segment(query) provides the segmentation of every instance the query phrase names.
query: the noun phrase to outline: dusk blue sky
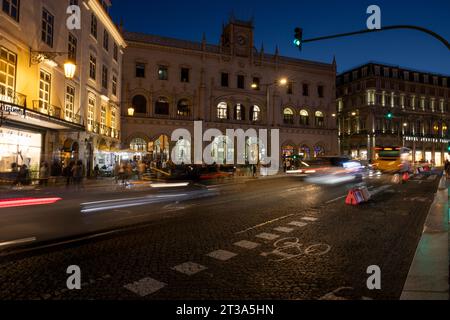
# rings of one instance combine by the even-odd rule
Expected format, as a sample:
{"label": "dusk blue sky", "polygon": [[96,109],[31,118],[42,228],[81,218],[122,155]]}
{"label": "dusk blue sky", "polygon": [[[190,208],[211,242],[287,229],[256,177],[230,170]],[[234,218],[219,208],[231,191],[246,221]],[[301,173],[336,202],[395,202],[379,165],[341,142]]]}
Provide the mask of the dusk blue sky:
{"label": "dusk blue sky", "polygon": [[273,53],[277,44],[282,55],[325,62],[331,62],[335,54],[338,65],[338,71],[341,72],[369,61],[377,61],[409,68],[443,74],[450,75],[450,52],[442,43],[428,35],[412,30],[397,30],[330,40],[305,44],[302,53],[297,50],[292,43],[295,26],[303,27],[305,39],[338,33],[354,31],[366,28],[367,15],[366,10],[369,5],[376,4],[382,8],[382,25],[410,24],[424,27],[436,32],[450,41],[450,0],[397,0],[381,1],[349,0],[296,1],[240,0],[217,1],[213,0],[171,0],[167,1],[141,0],[114,0],[111,13],[116,23],[122,19],[126,30],[196,41],[201,41],[203,31],[209,43],[217,44],[220,38],[222,23],[227,21],[232,11],[237,19],[247,20],[253,17],[255,25],[255,46],[259,49],[262,42],[267,53]]}

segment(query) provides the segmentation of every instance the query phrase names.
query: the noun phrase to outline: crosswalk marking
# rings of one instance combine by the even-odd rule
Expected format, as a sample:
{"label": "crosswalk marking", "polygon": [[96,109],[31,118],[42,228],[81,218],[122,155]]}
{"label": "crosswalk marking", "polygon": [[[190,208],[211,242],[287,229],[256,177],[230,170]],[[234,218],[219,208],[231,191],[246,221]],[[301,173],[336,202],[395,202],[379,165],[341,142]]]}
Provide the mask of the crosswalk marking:
{"label": "crosswalk marking", "polygon": [[278,228],[274,228],[274,230],[280,232],[285,233],[289,233],[294,231],[294,229],[293,228],[283,227],[276,227]]}
{"label": "crosswalk marking", "polygon": [[234,245],[242,248],[250,250],[254,249],[260,245],[261,244],[253,242],[245,240],[244,240],[242,241],[241,241],[234,243]]}
{"label": "crosswalk marking", "polygon": [[304,227],[308,225],[307,223],[303,222],[296,221],[292,221],[292,222],[288,224],[294,226],[299,227]]}
{"label": "crosswalk marking", "polygon": [[138,281],[124,286],[127,289],[137,294],[142,297],[144,297],[154,293],[165,287],[167,284],[164,283],[151,278],[144,278]]}
{"label": "crosswalk marking", "polygon": [[208,268],[204,266],[193,262],[188,262],[181,264],[172,268],[174,270],[187,275],[189,276],[194,275],[198,273],[207,269]]}
{"label": "crosswalk marking", "polygon": [[267,233],[263,233],[256,235],[256,237],[262,239],[271,241],[272,240],[278,239],[280,236],[275,234]]}
{"label": "crosswalk marking", "polygon": [[226,261],[238,255],[234,253],[229,251],[223,250],[216,250],[218,251],[214,251],[206,255],[208,256],[215,259],[222,261]]}

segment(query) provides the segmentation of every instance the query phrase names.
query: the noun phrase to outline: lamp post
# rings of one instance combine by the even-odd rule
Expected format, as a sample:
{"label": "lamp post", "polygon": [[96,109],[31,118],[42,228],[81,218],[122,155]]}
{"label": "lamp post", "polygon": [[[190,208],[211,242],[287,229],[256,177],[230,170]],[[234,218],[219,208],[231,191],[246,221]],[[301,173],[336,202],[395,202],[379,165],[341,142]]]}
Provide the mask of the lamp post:
{"label": "lamp post", "polygon": [[[266,88],[266,99],[267,113],[269,116],[270,112],[270,87],[274,86],[275,85],[281,86],[285,86],[289,83],[287,78],[282,78],[277,81],[275,81],[271,83],[262,84],[261,86],[265,86]],[[272,108],[272,126],[275,126],[275,108]],[[254,83],[250,86],[254,89],[255,89],[259,88],[259,84]]]}

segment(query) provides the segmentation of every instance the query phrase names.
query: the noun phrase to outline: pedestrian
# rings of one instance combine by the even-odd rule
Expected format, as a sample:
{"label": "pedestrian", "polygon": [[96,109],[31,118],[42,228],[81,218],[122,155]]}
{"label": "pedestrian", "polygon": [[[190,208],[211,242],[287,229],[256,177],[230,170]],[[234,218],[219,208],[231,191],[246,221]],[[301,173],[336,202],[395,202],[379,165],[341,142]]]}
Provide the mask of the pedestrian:
{"label": "pedestrian", "polygon": [[138,173],[139,177],[138,175],[139,180],[143,180],[146,169],[146,165],[143,161],[139,161],[138,166]]}
{"label": "pedestrian", "polygon": [[82,184],[83,174],[83,165],[81,160],[78,160],[76,164],[72,167],[72,171],[73,181],[76,188],[77,189],[79,189]]}
{"label": "pedestrian", "polygon": [[445,161],[445,164],[444,169],[447,180],[450,176],[450,162],[447,158]]}
{"label": "pedestrian", "polygon": [[47,162],[44,161],[41,165],[39,175],[39,184],[47,187],[50,174],[49,166],[48,166]]}
{"label": "pedestrian", "polygon": [[256,164],[252,164],[252,177],[255,178],[256,178],[257,168]]}
{"label": "pedestrian", "polygon": [[96,164],[94,168],[94,178],[97,179],[100,174],[100,169],[98,164]]}
{"label": "pedestrian", "polygon": [[64,167],[63,171],[63,175],[66,179],[66,187],[69,187],[72,182],[73,176],[73,170],[72,170],[75,164],[73,161],[71,161]]}

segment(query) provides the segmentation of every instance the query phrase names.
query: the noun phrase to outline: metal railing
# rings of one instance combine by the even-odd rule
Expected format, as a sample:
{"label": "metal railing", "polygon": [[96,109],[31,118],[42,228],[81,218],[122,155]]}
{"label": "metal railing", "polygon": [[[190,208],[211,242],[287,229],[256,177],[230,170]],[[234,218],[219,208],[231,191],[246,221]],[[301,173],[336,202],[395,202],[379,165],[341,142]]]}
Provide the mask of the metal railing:
{"label": "metal railing", "polygon": [[0,86],[0,101],[16,105],[22,107],[26,107],[27,102],[26,101],[26,95],[20,93],[12,90],[11,89]]}
{"label": "metal railing", "polygon": [[32,109],[33,110],[42,114],[50,116],[55,118],[62,119],[62,109],[49,103],[39,100],[33,100],[33,104]]}

